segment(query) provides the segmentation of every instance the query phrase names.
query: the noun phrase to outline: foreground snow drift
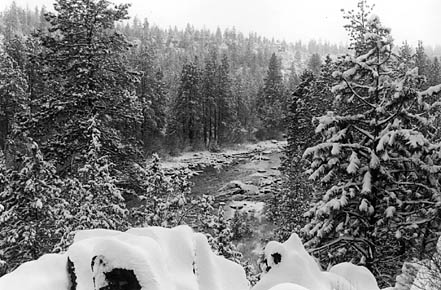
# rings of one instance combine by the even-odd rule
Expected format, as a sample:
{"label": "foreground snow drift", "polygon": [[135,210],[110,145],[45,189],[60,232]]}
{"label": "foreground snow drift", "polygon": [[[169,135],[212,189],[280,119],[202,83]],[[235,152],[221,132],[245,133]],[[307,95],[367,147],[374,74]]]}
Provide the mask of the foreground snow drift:
{"label": "foreground snow drift", "polygon": [[311,257],[305,249],[300,239],[296,234],[292,234],[290,238],[282,244],[274,241],[269,242],[264,251],[266,267],[265,273],[262,275],[261,279],[252,290],[265,290],[269,289],[274,290],[332,290],[336,289],[353,290],[379,290],[376,280],[372,273],[364,267],[354,265],[350,263],[341,263],[331,268],[329,272],[325,272],[320,269],[313,257]]}
{"label": "foreground snow drift", "polygon": [[[90,230],[77,232],[73,243],[65,254],[47,254],[35,261],[25,263],[13,272],[0,278],[0,290],[7,290],[217,290],[248,290],[250,287],[242,267],[213,253],[204,235],[195,233],[188,226],[181,226],[171,229],[153,227],[132,229],[124,232],[105,230]],[[264,251],[266,268],[260,280],[251,290],[379,290],[375,278],[366,268],[347,263],[342,263],[335,266],[328,272],[321,271],[314,259],[307,252],[297,235],[293,234],[285,243],[269,242]]]}
{"label": "foreground snow drift", "polygon": [[65,255],[59,255],[53,254],[44,256],[35,261],[25,263],[13,272],[0,278],[0,290],[88,290],[111,289],[144,290],[239,290],[250,289],[243,268],[239,265],[214,254],[211,250],[206,238],[202,234],[194,233],[189,227],[181,226],[171,229],[156,227],[133,229],[123,233],[117,231],[99,230],[82,231],[77,234],[74,242]]}
{"label": "foreground snow drift", "polygon": [[14,271],[0,278],[0,290],[43,290],[45,289],[50,290],[67,290],[70,286],[70,282],[67,273],[67,256],[58,254],[46,254],[37,260],[25,263]]}

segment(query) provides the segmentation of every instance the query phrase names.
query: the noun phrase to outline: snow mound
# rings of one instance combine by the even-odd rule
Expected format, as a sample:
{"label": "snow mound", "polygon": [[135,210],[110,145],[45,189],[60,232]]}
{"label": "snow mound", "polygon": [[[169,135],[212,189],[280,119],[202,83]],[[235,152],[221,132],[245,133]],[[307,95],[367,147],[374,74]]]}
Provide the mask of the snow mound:
{"label": "snow mound", "polygon": [[284,243],[280,243],[273,241],[269,242],[264,251],[266,269],[260,280],[251,290],[332,290],[336,289],[355,290],[379,290],[377,283],[371,272],[364,267],[354,265],[350,263],[341,263],[331,268],[329,272],[322,271],[314,259],[306,250],[301,242],[300,238],[296,234],[292,234],[290,238]]}
{"label": "snow mound", "polygon": [[308,290],[308,289],[298,285],[290,283],[282,283],[275,286],[268,290]]}
{"label": "snow mound", "polygon": [[[47,254],[35,261],[23,264],[13,272],[0,278],[0,290],[108,290],[119,289],[144,290],[250,290],[244,269],[239,265],[213,253],[205,236],[194,232],[188,226],[180,226],[172,229],[158,227],[136,228],[123,232],[97,229],[81,231],[76,234],[74,241],[65,254]],[[251,290],[379,290],[375,277],[364,267],[345,262],[334,266],[327,272],[322,271],[314,259],[306,250],[297,234],[292,234],[290,238],[283,243],[273,241],[269,242],[264,251],[266,268],[259,281]]]}
{"label": "snow mound", "polygon": [[103,230],[91,230],[81,231],[76,234],[74,241],[65,254],[56,254],[44,255],[40,259],[24,264],[11,273],[0,278],[0,289],[17,290],[88,290],[111,289],[156,290],[245,290],[250,288],[243,268],[239,265],[213,253],[204,235],[195,233],[188,226],[180,226],[172,229],[154,227],[130,229],[126,232]]}
{"label": "snow mound", "polygon": [[28,262],[21,265],[14,271],[1,277],[0,280],[0,290],[60,290],[69,289],[70,283],[67,273],[67,255],[55,254],[45,254],[37,260]]}
{"label": "snow mound", "polygon": [[366,267],[355,265],[351,263],[346,262],[335,265],[329,269],[329,272],[337,275],[347,280],[355,289],[360,290],[379,290],[376,280],[374,276]]}

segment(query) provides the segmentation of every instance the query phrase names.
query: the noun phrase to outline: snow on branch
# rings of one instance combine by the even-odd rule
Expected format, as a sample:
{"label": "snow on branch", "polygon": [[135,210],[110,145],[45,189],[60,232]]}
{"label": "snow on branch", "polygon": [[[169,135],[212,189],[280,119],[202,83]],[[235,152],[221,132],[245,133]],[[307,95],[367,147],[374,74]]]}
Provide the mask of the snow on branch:
{"label": "snow on branch", "polygon": [[441,84],[440,84],[431,87],[427,89],[426,90],[419,93],[419,96],[432,96],[434,94],[439,94],[437,93],[441,92]]}

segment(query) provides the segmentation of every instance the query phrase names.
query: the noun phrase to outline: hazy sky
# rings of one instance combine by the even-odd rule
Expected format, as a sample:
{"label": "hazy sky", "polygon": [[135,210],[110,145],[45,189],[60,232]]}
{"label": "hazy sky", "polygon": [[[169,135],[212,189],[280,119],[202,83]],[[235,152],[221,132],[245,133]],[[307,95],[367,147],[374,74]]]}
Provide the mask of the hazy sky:
{"label": "hazy sky", "polygon": [[[213,30],[217,27],[225,28],[234,26],[238,30],[246,34],[251,31],[267,37],[290,41],[315,39],[328,40],[335,43],[347,41],[346,33],[342,26],[346,23],[342,18],[341,7],[347,10],[356,8],[357,0],[126,0],[115,0],[116,3],[133,3],[130,11],[132,16],[138,16],[141,20],[145,17],[152,23],[165,28],[172,26],[184,27],[188,22],[198,28],[205,27]],[[422,40],[427,45],[441,44],[441,0],[370,0],[369,4],[375,4],[374,13],[378,15],[384,24],[392,29],[392,34],[398,46],[404,40],[408,40],[412,44],[416,44],[417,40]],[[41,6],[52,7],[53,0],[15,0],[20,5],[32,8],[36,5]],[[1,0],[0,9],[6,6],[13,0]]]}

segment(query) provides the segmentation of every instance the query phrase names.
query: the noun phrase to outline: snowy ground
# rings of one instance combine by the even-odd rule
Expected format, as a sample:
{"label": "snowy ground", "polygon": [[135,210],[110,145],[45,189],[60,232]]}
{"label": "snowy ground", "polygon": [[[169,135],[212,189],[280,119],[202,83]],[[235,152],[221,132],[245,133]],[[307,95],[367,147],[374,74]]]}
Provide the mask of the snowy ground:
{"label": "snowy ground", "polygon": [[241,144],[236,145],[233,147],[225,149],[218,153],[209,152],[209,151],[186,152],[176,157],[169,157],[162,161],[163,168],[170,169],[193,166],[200,168],[211,166],[218,168],[229,165],[242,156],[250,156],[252,155],[261,156],[266,153],[280,151],[288,143],[285,141],[262,141],[257,143]]}

